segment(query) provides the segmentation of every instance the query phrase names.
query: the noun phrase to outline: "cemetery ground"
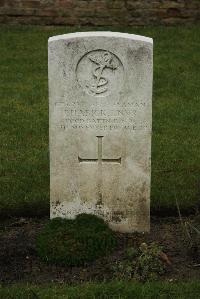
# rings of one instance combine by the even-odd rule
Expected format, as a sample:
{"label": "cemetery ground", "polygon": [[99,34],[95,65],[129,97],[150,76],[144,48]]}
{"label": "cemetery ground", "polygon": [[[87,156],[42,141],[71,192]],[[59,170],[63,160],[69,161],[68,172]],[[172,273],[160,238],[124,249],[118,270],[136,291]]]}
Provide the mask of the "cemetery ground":
{"label": "cemetery ground", "polygon": [[[0,31],[0,70],[1,85],[0,92],[0,131],[1,141],[0,150],[1,154],[0,173],[0,209],[1,221],[0,230],[1,260],[0,275],[1,283],[0,298],[135,298],[195,298],[199,298],[200,254],[199,234],[200,222],[198,217],[200,194],[200,143],[199,132],[200,122],[199,118],[200,104],[200,28],[196,25],[186,27],[110,28],[100,28],[104,30],[120,31],[149,36],[154,39],[154,70],[152,160],[151,211],[151,233],[146,235],[130,234],[117,234],[118,245],[116,250],[110,255],[100,259],[83,267],[64,267],[45,264],[39,260],[35,248],[36,236],[48,220],[49,210],[49,179],[48,122],[47,51],[47,40],[49,36],[75,31],[95,30],[92,28],[37,27],[21,26],[1,26]],[[148,244],[155,242],[163,247],[162,259],[166,272],[158,277],[159,282],[147,282],[143,284],[130,279],[130,268],[123,268],[127,248],[139,246],[144,242]],[[115,263],[122,263],[122,271],[114,271]],[[183,217],[178,217],[178,206]]]}
{"label": "cemetery ground", "polygon": [[[48,218],[17,218],[7,219],[1,222],[0,255],[1,266],[0,271],[1,286],[0,289],[0,298],[32,299],[37,298],[41,299],[46,298],[101,298],[191,298],[200,298],[200,254],[199,239],[193,235],[193,240],[192,247],[184,232],[179,220],[174,217],[166,218],[161,218],[153,217],[151,221],[151,234],[123,234],[117,233],[118,244],[114,252],[107,256],[102,257],[91,263],[87,263],[83,266],[76,267],[52,265],[42,262],[39,258],[36,251],[36,239],[44,224],[48,222]],[[144,271],[144,275],[137,279],[134,276],[134,265],[131,269],[131,265],[134,261],[131,251],[144,243],[151,244],[155,242],[161,246],[163,251],[162,261],[164,268],[164,272],[161,271],[157,276],[153,277],[154,269],[148,259],[150,256],[145,260],[147,267]],[[193,223],[196,217],[192,216],[189,218],[182,218],[184,222],[189,221]]]}

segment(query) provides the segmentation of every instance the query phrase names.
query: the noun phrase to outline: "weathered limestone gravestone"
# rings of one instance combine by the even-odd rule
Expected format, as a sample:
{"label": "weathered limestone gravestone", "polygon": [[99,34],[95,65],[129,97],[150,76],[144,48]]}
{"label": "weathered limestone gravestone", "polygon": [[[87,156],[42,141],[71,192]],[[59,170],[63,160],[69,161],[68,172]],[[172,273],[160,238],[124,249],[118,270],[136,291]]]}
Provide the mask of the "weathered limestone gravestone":
{"label": "weathered limestone gravestone", "polygon": [[51,217],[61,217],[72,218],[81,213],[89,213],[98,215],[104,218],[114,230],[123,232],[144,231],[149,231],[150,189],[150,179],[152,92],[152,38],[123,33],[105,32],[87,32],[83,33],[73,33],[49,38],[49,86],[50,108],[50,177],[51,199]]}

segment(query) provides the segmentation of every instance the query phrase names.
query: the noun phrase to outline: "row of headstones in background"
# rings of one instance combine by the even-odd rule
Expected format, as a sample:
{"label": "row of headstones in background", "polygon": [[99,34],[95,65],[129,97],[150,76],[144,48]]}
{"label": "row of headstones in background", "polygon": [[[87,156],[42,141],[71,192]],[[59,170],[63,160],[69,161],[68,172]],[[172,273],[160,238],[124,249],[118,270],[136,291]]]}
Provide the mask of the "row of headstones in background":
{"label": "row of headstones in background", "polygon": [[83,213],[96,214],[105,219],[114,230],[123,232],[148,231],[150,224],[150,193],[152,98],[152,65],[153,43],[151,38],[129,34],[109,32],[87,32],[83,33],[73,33],[49,38],[49,87],[50,109],[50,172],[51,218],[56,217],[73,218],[78,214]]}

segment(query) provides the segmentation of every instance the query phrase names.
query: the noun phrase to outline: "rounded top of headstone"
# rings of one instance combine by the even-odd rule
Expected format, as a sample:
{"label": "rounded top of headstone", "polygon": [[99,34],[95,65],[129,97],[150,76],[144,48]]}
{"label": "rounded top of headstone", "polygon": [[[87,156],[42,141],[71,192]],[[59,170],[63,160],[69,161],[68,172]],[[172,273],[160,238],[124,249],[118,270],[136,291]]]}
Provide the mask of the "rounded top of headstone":
{"label": "rounded top of headstone", "polygon": [[89,32],[81,32],[71,33],[60,35],[54,36],[49,38],[48,42],[63,40],[76,38],[93,37],[102,37],[123,38],[132,40],[136,41],[140,41],[153,44],[153,39],[148,37],[137,35],[133,34],[116,32],[106,31],[93,31]]}

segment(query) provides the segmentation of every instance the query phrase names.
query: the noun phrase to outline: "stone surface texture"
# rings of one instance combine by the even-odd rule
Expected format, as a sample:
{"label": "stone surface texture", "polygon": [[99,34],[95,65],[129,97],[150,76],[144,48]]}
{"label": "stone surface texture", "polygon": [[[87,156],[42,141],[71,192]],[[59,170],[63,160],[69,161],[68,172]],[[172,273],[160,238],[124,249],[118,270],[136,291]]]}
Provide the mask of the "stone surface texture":
{"label": "stone surface texture", "polygon": [[156,24],[187,24],[196,22],[200,20],[200,0],[135,0],[0,0],[0,23],[25,24],[58,25],[93,25],[98,26],[115,25],[126,26]]}
{"label": "stone surface texture", "polygon": [[152,39],[131,34],[108,32],[86,32],[57,36],[49,38],[49,86],[50,108],[50,157],[51,217],[62,217],[73,218],[80,213],[92,213],[104,218],[114,230],[123,232],[144,231],[149,231],[150,183],[151,131],[152,111]]}

